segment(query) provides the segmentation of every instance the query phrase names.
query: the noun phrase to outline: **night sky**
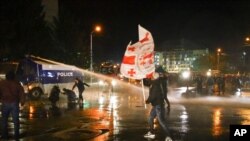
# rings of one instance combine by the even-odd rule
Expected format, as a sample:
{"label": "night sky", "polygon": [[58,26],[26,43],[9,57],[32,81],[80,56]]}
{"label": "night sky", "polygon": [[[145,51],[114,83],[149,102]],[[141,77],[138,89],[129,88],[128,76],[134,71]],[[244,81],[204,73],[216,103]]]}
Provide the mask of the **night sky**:
{"label": "night sky", "polygon": [[93,37],[94,59],[97,60],[107,60],[111,59],[117,61],[121,61],[127,45],[129,41],[136,42],[138,39],[138,24],[149,30],[152,34],[155,42],[155,51],[164,51],[180,47],[192,49],[202,49],[209,48],[212,53],[215,49],[219,47],[228,52],[237,51],[242,47],[245,38],[250,32],[250,1],[244,0],[186,0],[184,1],[176,0],[104,0],[100,1],[96,0],[74,0],[72,1],[65,1],[64,4],[78,17],[82,19],[84,23],[84,27],[89,27],[95,24],[102,24],[104,30],[101,35],[97,35]]}

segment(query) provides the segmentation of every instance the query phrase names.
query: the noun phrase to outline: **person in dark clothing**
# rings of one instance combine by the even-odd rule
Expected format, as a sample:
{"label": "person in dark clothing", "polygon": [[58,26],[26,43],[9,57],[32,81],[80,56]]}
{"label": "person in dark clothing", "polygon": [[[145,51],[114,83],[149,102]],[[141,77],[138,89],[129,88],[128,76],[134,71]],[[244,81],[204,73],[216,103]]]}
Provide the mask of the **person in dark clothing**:
{"label": "person in dark clothing", "polygon": [[146,101],[147,104],[151,103],[152,107],[151,112],[150,110],[149,121],[149,128],[150,128],[148,133],[143,136],[146,138],[155,138],[154,129],[154,120],[157,116],[158,121],[163,129],[164,129],[165,135],[166,133],[167,138],[171,140],[170,135],[170,133],[166,125],[166,123],[164,119],[162,119],[162,106],[164,102],[163,95],[163,91],[161,86],[161,82],[159,78],[159,74],[155,72],[153,75],[152,81],[151,85],[149,89],[149,96],[147,100]]}
{"label": "person in dark clothing", "polygon": [[165,102],[167,103],[168,112],[170,112],[170,103],[167,96],[168,90],[168,79],[167,72],[161,67],[163,66],[159,66],[155,71],[155,72],[159,73],[160,85],[163,91],[163,97],[164,101],[165,101],[162,106],[163,106],[162,109],[162,118],[165,119]]}
{"label": "person in dark clothing", "polygon": [[224,77],[218,76],[216,80],[216,81],[218,88],[218,95],[224,94],[224,92],[223,88],[225,85],[225,79],[222,78]]}
{"label": "person in dark clothing", "polygon": [[198,94],[202,94],[202,86],[203,80],[201,75],[199,74],[196,78],[195,80],[196,84],[197,95]]}
{"label": "person in dark clothing", "polygon": [[63,94],[67,95],[67,98],[68,102],[75,102],[76,98],[76,95],[74,91],[69,89],[63,88]]}
{"label": "person in dark clothing", "polygon": [[168,79],[166,73],[159,73],[159,78],[161,82],[161,86],[163,90],[163,98],[167,104],[168,111],[170,108],[170,103],[167,96],[168,90]]}
{"label": "person in dark clothing", "polygon": [[234,83],[235,89],[236,91],[240,91],[242,86],[242,81],[240,77],[238,76],[236,76],[235,80],[234,78]]}
{"label": "person in dark clothing", "polygon": [[208,95],[213,95],[213,89],[214,85],[215,81],[214,83],[214,78],[210,76],[209,76],[206,83],[207,91]]}
{"label": "person in dark clothing", "polygon": [[79,103],[83,103],[83,98],[82,93],[84,92],[85,88],[85,86],[89,86],[88,87],[90,86],[86,83],[82,81],[78,78],[75,79],[75,83],[72,88],[73,91],[76,86],[78,88],[79,96]]}
{"label": "person in dark clothing", "polygon": [[2,139],[4,140],[8,140],[8,118],[11,113],[13,124],[14,122],[14,136],[15,140],[18,140],[19,138],[19,131],[20,127],[19,120],[19,114],[20,110],[19,107],[19,102],[23,107],[25,103],[25,96],[23,88],[19,82],[15,80],[15,75],[14,71],[8,71],[10,72],[6,73],[6,80],[4,80],[0,81],[0,98],[2,105],[1,109],[2,117],[2,125],[1,123],[2,129]]}
{"label": "person in dark clothing", "polygon": [[221,87],[222,95],[224,95],[225,91],[226,79],[224,75],[222,75],[221,78],[222,78],[222,82]]}
{"label": "person in dark clothing", "polygon": [[63,95],[64,93],[67,97],[67,101],[68,109],[75,109],[76,107],[76,99],[77,101],[76,95],[74,91],[69,89],[63,88]]}
{"label": "person in dark clothing", "polygon": [[55,87],[54,85],[50,93],[49,99],[51,103],[52,107],[53,108],[57,107],[56,104],[59,100],[59,97],[60,91],[59,87],[55,85]]}

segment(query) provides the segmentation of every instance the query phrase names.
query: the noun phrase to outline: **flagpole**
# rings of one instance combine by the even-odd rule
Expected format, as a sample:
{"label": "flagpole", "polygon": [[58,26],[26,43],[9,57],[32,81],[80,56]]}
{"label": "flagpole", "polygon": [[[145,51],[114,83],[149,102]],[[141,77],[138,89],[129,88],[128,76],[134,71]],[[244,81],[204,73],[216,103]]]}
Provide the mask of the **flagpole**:
{"label": "flagpole", "polygon": [[145,110],[147,107],[147,106],[145,102],[145,93],[144,88],[143,79],[141,79],[142,88],[143,96],[144,104]]}
{"label": "flagpole", "polygon": [[144,88],[143,79],[144,78],[151,75],[154,71],[155,70],[154,61],[154,43],[153,38],[150,32],[144,28],[139,25],[138,28],[139,37],[139,41],[131,45],[131,42],[128,44],[125,52],[123,58],[120,68],[120,70],[121,74],[128,78],[139,80],[141,80],[143,96],[144,103],[145,105],[145,109],[147,108]]}

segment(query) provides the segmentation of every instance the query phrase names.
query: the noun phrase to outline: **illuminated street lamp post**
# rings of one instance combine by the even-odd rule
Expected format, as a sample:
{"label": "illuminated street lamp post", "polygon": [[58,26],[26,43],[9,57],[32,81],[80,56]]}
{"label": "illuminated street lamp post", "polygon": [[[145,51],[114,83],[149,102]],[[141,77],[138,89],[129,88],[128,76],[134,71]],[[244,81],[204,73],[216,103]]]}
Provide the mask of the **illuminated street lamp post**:
{"label": "illuminated street lamp post", "polygon": [[244,46],[243,55],[243,65],[244,71],[249,71],[249,69],[248,65],[245,65],[249,63],[249,59],[248,55],[249,57],[248,53],[249,54],[250,40],[250,36],[249,36],[245,38]]}
{"label": "illuminated street lamp post", "polygon": [[96,32],[100,32],[101,31],[101,27],[99,26],[95,26],[95,29],[91,32],[90,37],[90,71],[93,71],[93,48],[92,43],[93,33]]}
{"label": "illuminated street lamp post", "polygon": [[186,83],[186,93],[188,93],[189,89],[189,83],[190,71],[185,71],[182,73],[182,77],[185,79]]}
{"label": "illuminated street lamp post", "polygon": [[[95,26],[95,28],[92,32],[91,30],[90,37],[90,70],[92,73],[93,69],[93,48],[92,43],[93,33],[96,32],[100,32],[101,31],[101,27],[99,26]],[[92,82],[92,76],[91,74],[90,78],[91,84]]]}
{"label": "illuminated street lamp post", "polygon": [[245,68],[246,62],[246,52],[244,50],[243,55],[243,65]]}
{"label": "illuminated street lamp post", "polygon": [[250,37],[246,37],[245,39],[246,45],[249,45],[250,39]]}
{"label": "illuminated street lamp post", "polygon": [[221,49],[219,47],[217,50],[217,70],[219,70],[220,58]]}

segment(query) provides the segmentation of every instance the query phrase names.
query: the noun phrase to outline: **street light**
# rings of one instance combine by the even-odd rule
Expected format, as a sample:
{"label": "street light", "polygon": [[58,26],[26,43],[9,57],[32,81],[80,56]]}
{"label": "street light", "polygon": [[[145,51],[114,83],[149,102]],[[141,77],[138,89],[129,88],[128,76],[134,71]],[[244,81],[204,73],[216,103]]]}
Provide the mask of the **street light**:
{"label": "street light", "polygon": [[245,72],[246,70],[246,54],[247,54],[244,50],[243,53],[243,66]]}
{"label": "street light", "polygon": [[[99,26],[95,26],[94,30],[92,32],[91,30],[90,37],[90,70],[92,73],[93,69],[93,54],[92,39],[93,33],[98,32],[102,31],[101,30],[101,27]],[[92,76],[90,76],[90,80],[92,84]]]}
{"label": "street light", "polygon": [[249,36],[248,38],[247,36],[245,40],[247,41],[245,42],[249,42],[250,40]]}
{"label": "street light", "polygon": [[246,52],[244,50],[243,55],[243,64],[245,68],[246,60]]}
{"label": "street light", "polygon": [[212,75],[211,69],[209,69],[206,74],[208,78],[209,77]]}
{"label": "street light", "polygon": [[244,41],[244,47],[249,47],[250,45],[250,37],[246,37]]}
{"label": "street light", "polygon": [[93,71],[93,50],[92,43],[93,33],[98,32],[102,31],[101,30],[101,26],[95,26],[94,30],[92,32],[91,30],[90,37],[90,71]]}
{"label": "street light", "polygon": [[217,70],[219,70],[220,57],[221,49],[219,47],[217,50]]}
{"label": "street light", "polygon": [[189,83],[190,71],[189,70],[187,71],[182,72],[182,76],[185,80],[186,81],[186,85],[187,89],[186,87],[186,93],[188,93],[189,89]]}

